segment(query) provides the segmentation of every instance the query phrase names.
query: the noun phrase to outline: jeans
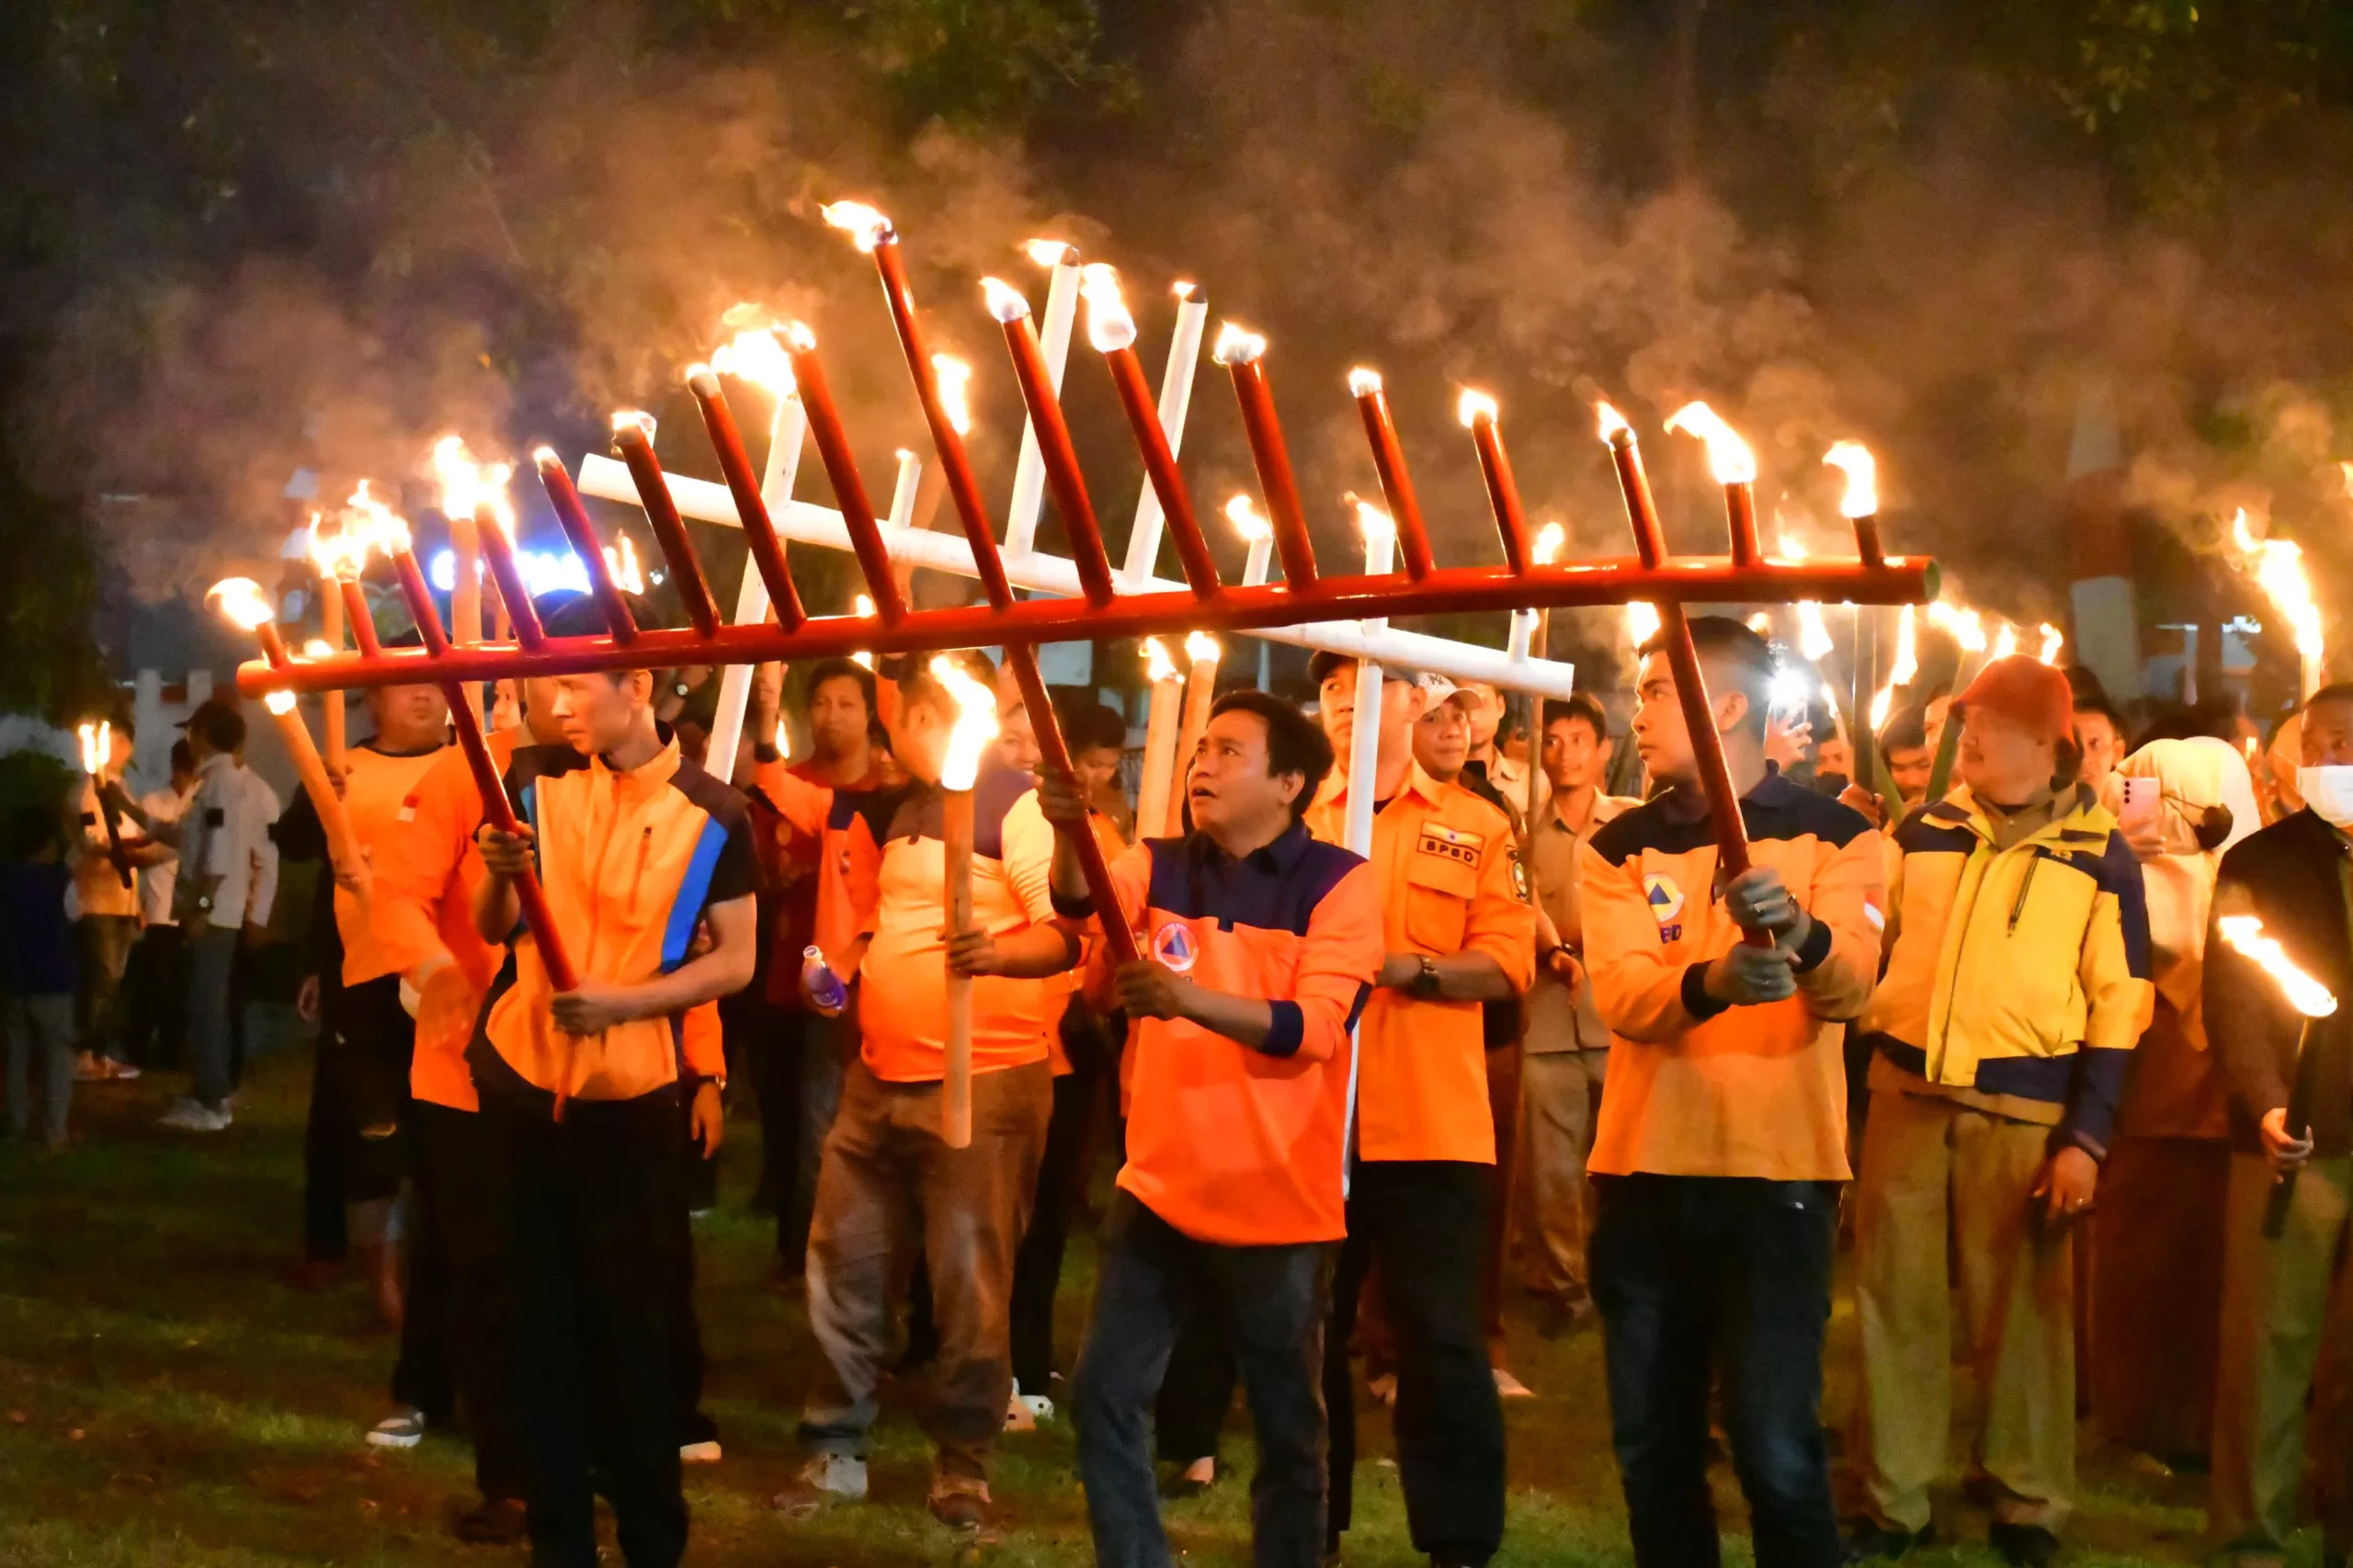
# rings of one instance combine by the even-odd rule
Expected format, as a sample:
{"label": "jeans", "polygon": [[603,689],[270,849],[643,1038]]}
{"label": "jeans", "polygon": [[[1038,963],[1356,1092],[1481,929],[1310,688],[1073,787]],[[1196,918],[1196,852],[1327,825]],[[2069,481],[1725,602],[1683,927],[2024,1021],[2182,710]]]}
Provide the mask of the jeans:
{"label": "jeans", "polygon": [[1115,1197],[1106,1227],[1093,1323],[1073,1381],[1079,1470],[1086,1494],[1097,1562],[1108,1568],[1165,1568],[1172,1559],[1158,1511],[1149,1418],[1183,1324],[1208,1317],[1220,1326],[1240,1364],[1258,1438],[1260,1460],[1251,1485],[1256,1568],[1319,1568],[1325,1535],[1325,1416],[1320,1380],[1334,1244],[1223,1246],[1189,1239],[1123,1190]]}
{"label": "jeans", "polygon": [[1329,1537],[1334,1541],[1351,1521],[1356,1447],[1354,1393],[1347,1350],[1366,1276],[1378,1264],[1378,1288],[1396,1350],[1395,1441],[1411,1539],[1415,1551],[1455,1563],[1483,1564],[1498,1548],[1504,1528],[1505,1448],[1501,1408],[1480,1324],[1480,1287],[1492,1167],[1466,1162],[1367,1162],[1357,1165],[1347,1209],[1348,1234],[1338,1259],[1325,1346],[1324,1395],[1330,1424]]}
{"label": "jeans", "polygon": [[67,994],[11,996],[0,1000],[0,1020],[4,1020],[6,1039],[6,1081],[9,1127],[20,1138],[30,1129],[31,1118],[29,1074],[33,1056],[40,1056],[43,1084],[42,1131],[49,1143],[61,1143],[66,1136],[68,1110],[74,1083],[74,998]]}
{"label": "jeans", "polygon": [[232,1089],[232,1058],[231,978],[238,949],[240,930],[207,923],[188,929],[185,1028],[194,1067],[193,1097],[207,1109],[221,1109]]}
{"label": "jeans", "polygon": [[1749,1506],[1757,1568],[1833,1568],[1843,1560],[1819,1414],[1824,1333],[1829,1312],[1837,1184],[1637,1175],[1596,1178],[1597,1215],[1591,1244],[1592,1289],[1601,1315],[1613,1434],[1637,1563],[1645,1568],[1709,1568],[1719,1561],[1719,1540],[1706,1465],[1711,1387],[1719,1374],[1734,1468]]}

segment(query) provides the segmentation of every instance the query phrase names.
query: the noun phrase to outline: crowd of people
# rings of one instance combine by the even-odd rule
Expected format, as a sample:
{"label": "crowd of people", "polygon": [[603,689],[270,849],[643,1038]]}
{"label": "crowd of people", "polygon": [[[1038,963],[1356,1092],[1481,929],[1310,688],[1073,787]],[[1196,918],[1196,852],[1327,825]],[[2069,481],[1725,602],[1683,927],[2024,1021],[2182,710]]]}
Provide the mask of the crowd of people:
{"label": "crowd of people", "polygon": [[[2137,737],[2092,679],[2021,656],[1991,660],[1959,691],[1922,691],[1874,737],[1890,785],[1858,787],[1851,744],[1773,711],[1779,650],[1734,619],[1689,623],[1747,839],[1747,869],[1726,876],[1669,659],[1643,648],[1625,734],[1586,693],[1510,727],[1498,692],[1391,667],[1365,714],[1353,659],[1316,654],[1312,709],[1255,688],[1222,694],[1179,777],[1183,835],[1140,834],[1125,790],[1126,722],[1081,693],[1056,714],[1075,773],[1045,772],[1020,692],[979,653],[808,667],[758,673],[740,756],[712,769],[678,672],[642,670],[529,680],[504,696],[492,745],[521,826],[490,825],[438,687],[378,688],[336,783],[360,857],[337,864],[307,796],[285,811],[243,761],[237,710],[208,702],[188,720],[169,789],[134,800],[114,767],[56,813],[19,812],[3,886],[11,1123],[63,1142],[73,1082],[134,1075],[159,1031],[177,1032],[195,1085],[166,1124],[215,1134],[233,1123],[239,953],[270,920],[281,867],[320,866],[302,1008],[320,1025],[305,1159],[305,1251],[318,1270],[357,1252],[402,1333],[381,1448],[461,1426],[477,1457],[463,1539],[529,1542],[544,1565],[594,1563],[599,1494],[634,1568],[676,1563],[688,1541],[681,1466],[722,1457],[702,1403],[692,1236],[733,1097],[756,1108],[781,1285],[804,1291],[821,1372],[805,1392],[790,1515],[861,1503],[887,1374],[923,1368],[930,1513],[960,1528],[986,1523],[999,1434],[1067,1417],[1100,1562],[1166,1565],[1161,1496],[1213,1483],[1237,1381],[1255,1432],[1254,1560],[1302,1568],[1337,1561],[1351,1520],[1359,1388],[1393,1405],[1396,1460],[1414,1548],[1441,1568],[1483,1568],[1506,1533],[1506,1301],[1519,1286],[1547,1337],[1597,1319],[1614,1448],[1638,1562],[1716,1562],[1711,1459],[1728,1453],[1764,1568],[1896,1559],[1936,1538],[1930,1494],[1947,1479],[1956,1345],[1979,1390],[1965,1494],[2009,1562],[2051,1562],[2074,1506],[2079,1409],[2111,1439],[2171,1465],[2211,1465],[2213,1543],[2251,1562],[2279,1561],[2299,1518],[2305,1415],[2353,1200],[2353,1043],[2335,1019],[2306,1022],[2215,921],[2246,914],[2336,994],[2353,988],[2353,685],[2322,687],[2261,751],[2235,711],[2167,713]],[[950,918],[945,763],[963,686],[996,690],[1000,735],[972,785],[972,917]],[[1058,1356],[1053,1314],[1068,1236],[1115,1163],[1085,1343]],[[1821,1408],[1835,1256],[1852,1245],[1858,1397],[1836,1434]],[[1093,837],[1139,958],[1120,962],[1082,869]],[[600,631],[591,601],[553,595],[539,608],[551,635]],[[2353,1487],[2325,1488],[2328,1560],[2353,1545]],[[950,1107],[949,1034],[970,1029],[970,1098]],[[1351,805],[1370,796],[1370,855],[1345,847]],[[1350,777],[1357,724],[1377,725],[1370,778]]]}

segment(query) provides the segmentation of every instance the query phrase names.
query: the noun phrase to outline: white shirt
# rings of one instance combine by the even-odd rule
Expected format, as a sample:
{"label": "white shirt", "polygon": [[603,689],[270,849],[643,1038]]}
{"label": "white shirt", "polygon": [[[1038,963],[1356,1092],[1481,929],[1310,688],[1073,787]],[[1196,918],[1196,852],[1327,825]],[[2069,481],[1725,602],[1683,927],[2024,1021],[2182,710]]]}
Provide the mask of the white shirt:
{"label": "white shirt", "polygon": [[[273,906],[278,877],[278,849],[267,834],[281,807],[267,782],[223,753],[209,757],[199,767],[197,785],[182,823],[179,839],[180,862],[199,883],[211,880],[204,912],[210,926],[235,930],[246,923],[267,925]],[[195,896],[205,896],[204,887],[198,885]]]}
{"label": "white shirt", "polygon": [[[173,901],[178,864],[176,851],[161,861],[141,868],[138,873],[139,909],[143,922],[149,926],[175,925]],[[190,797],[165,788],[142,797],[140,803],[153,824],[177,823],[188,810]]]}

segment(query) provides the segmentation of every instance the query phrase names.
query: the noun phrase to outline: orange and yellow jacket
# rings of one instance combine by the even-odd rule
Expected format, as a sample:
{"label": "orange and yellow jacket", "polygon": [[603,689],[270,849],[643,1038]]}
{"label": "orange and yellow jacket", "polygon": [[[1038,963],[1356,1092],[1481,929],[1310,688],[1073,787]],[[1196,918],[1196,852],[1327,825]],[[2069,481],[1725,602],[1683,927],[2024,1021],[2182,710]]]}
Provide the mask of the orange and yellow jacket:
{"label": "orange and yellow jacket", "polygon": [[1880,836],[1860,814],[1770,772],[1741,802],[1754,865],[1774,869],[1814,924],[1798,957],[1798,994],[1780,1002],[1735,1007],[1712,1000],[1703,988],[1706,969],[1743,937],[1717,896],[1718,853],[1708,816],[1674,792],[1655,799],[1603,825],[1580,849],[1586,962],[1596,1005],[1612,1034],[1607,1084],[1588,1170],[1600,1175],[1654,1174],[1814,1181],[1847,1179],[1843,1023],[1863,1012],[1877,973],[1884,893]]}
{"label": "orange and yellow jacket", "polygon": [[[538,873],[566,954],[584,981],[640,984],[683,965],[707,910],[757,892],[758,873],[742,796],[683,756],[665,731],[664,750],[639,768],[620,773],[564,745],[518,747],[505,779],[517,811],[533,830]],[[552,989],[531,933],[517,927],[468,1055],[477,1087],[536,1108],[550,1106],[558,1086],[583,1100],[627,1100],[660,1091],[693,1071],[686,1059],[688,1030],[687,1015],[630,1021],[588,1039],[565,1036],[554,1027],[549,1006]]]}
{"label": "orange and yellow jacket", "polygon": [[[1221,1245],[1259,1245],[1335,1241],[1346,1234],[1345,1176],[1352,1051],[1349,1036],[1383,962],[1382,916],[1376,878],[1365,860],[1294,826],[1273,843],[1236,861],[1204,834],[1143,842],[1120,855],[1110,868],[1122,907],[1153,956],[1204,988],[1270,1002],[1273,1028],[1260,1047],[1247,1047],[1187,1020],[1134,1019],[1124,1061],[1132,1064],[1132,1104],[1119,1185],[1181,1233]],[[1054,898],[1057,913],[1078,921],[1094,914],[1092,903]]]}
{"label": "orange and yellow jacket", "polygon": [[[883,842],[898,807],[909,792],[907,786],[836,788],[818,781],[802,769],[779,760],[757,767],[750,785],[775,811],[790,838],[775,847],[775,858],[803,869],[813,881],[805,937],[836,964],[853,939],[871,929],[877,905]],[[769,1001],[795,1010],[804,1006],[799,980],[803,958],[797,911],[779,918],[770,960]]]}
{"label": "orange and yellow jacket", "polygon": [[1895,835],[1900,859],[1891,892],[1887,968],[1866,1022],[1876,1053],[1871,1085],[1945,1095],[2019,1120],[2046,1124],[2098,1158],[2108,1150],[2128,1060],[2153,1012],[2150,941],[2142,869],[2109,811],[2081,786],[2044,826],[2004,849],[1984,808],[1961,787],[1907,818]]}
{"label": "orange and yellow jacket", "polygon": [[[1415,763],[1395,796],[1374,815],[1370,863],[1382,893],[1384,951],[1434,957],[1477,950],[1495,958],[1516,992],[1525,993],[1534,973],[1535,912],[1508,817],[1458,783],[1440,784]],[[1421,998],[1396,988],[1376,988],[1358,1025],[1358,1148],[1364,1160],[1495,1163],[1495,1142],[1486,1078],[1482,1003]],[[1329,781],[1305,817],[1313,835],[1333,846],[1345,843],[1348,785]]]}

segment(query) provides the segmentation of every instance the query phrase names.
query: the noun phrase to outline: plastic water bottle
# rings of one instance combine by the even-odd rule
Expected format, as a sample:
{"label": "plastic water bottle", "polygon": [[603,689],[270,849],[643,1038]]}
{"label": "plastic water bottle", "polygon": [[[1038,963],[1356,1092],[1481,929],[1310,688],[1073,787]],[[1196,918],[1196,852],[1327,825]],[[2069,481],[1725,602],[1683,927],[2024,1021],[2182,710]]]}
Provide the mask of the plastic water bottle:
{"label": "plastic water bottle", "polygon": [[831,969],[820,949],[813,945],[804,949],[804,960],[801,973],[802,984],[813,1008],[821,1015],[829,1017],[840,1016],[847,1004],[847,993],[844,983]]}

